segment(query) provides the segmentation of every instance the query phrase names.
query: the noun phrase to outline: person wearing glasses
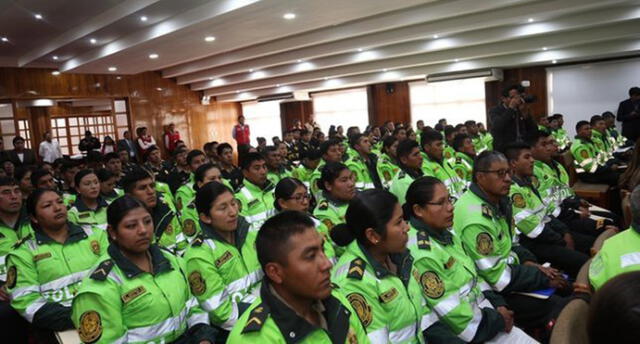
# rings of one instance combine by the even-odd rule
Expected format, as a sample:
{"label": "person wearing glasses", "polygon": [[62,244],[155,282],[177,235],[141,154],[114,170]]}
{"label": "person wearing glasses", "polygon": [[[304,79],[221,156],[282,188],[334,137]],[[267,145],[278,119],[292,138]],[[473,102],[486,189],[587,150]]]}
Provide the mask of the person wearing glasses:
{"label": "person wearing glasses", "polygon": [[323,247],[325,254],[334,265],[336,261],[335,255],[335,251],[327,237],[329,231],[324,223],[315,217],[309,214],[310,201],[311,196],[307,188],[302,181],[292,177],[288,177],[279,181],[274,191],[275,199],[274,205],[277,212],[290,210],[303,212],[309,215],[315,224],[315,228],[323,235],[324,239]]}
{"label": "person wearing glasses", "polygon": [[503,296],[514,311],[515,324],[524,324],[529,327],[543,328],[553,320],[567,301],[553,294],[547,298],[536,298],[515,293],[513,292],[532,292],[550,288],[566,290],[570,285],[558,270],[538,264],[535,255],[517,243],[509,194],[511,182],[511,172],[506,158],[502,153],[495,151],[485,151],[476,157],[472,182],[469,188],[457,202],[454,211],[454,231],[460,235],[466,252],[474,261],[479,274],[492,288]]}
{"label": "person wearing glasses", "polygon": [[[414,181],[408,189],[403,210],[410,226],[408,247],[414,259],[414,266],[417,270],[423,294],[431,312],[427,321],[422,324],[426,341],[438,343],[481,342],[508,342],[516,337],[526,338],[522,331],[513,327],[513,311],[509,310],[505,300],[490,287],[478,274],[473,261],[465,252],[460,236],[451,229],[453,222],[453,200],[443,182],[433,177],[425,176]],[[452,305],[448,300],[456,300]]]}

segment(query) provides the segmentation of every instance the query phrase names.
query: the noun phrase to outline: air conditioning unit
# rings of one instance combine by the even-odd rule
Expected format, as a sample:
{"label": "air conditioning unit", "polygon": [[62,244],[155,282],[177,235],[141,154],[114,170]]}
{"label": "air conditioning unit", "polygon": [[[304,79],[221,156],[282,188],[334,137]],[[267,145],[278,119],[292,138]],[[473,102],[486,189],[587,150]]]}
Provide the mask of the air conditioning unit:
{"label": "air conditioning unit", "polygon": [[280,93],[282,94],[277,94],[261,96],[256,99],[259,102],[264,102],[278,100],[282,100],[293,99],[294,97],[293,93]]}
{"label": "air conditioning unit", "polygon": [[502,69],[492,68],[491,69],[487,69],[466,71],[462,71],[439,73],[430,74],[426,76],[426,80],[428,83],[455,80],[461,79],[478,78],[483,78],[487,81],[503,81],[503,73]]}

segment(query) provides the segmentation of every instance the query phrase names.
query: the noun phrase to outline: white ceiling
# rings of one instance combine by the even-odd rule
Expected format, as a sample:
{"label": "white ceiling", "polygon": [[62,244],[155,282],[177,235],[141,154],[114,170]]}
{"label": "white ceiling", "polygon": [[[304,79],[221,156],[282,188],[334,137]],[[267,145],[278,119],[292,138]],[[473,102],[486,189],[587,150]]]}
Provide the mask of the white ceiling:
{"label": "white ceiling", "polygon": [[[48,67],[71,73],[105,73],[132,74],[152,70],[161,71],[162,75],[222,101],[244,100],[277,93],[329,89],[420,77],[431,73],[485,68],[560,63],[617,56],[637,55],[640,50],[640,0],[272,0],[23,0],[0,2],[0,36],[8,39],[0,43],[0,66]],[[285,20],[284,13],[295,13],[295,19]],[[205,36],[215,36],[215,42],[205,42]],[[159,54],[158,59],[150,59],[149,54]],[[34,14],[41,14],[43,19],[36,19]]]}

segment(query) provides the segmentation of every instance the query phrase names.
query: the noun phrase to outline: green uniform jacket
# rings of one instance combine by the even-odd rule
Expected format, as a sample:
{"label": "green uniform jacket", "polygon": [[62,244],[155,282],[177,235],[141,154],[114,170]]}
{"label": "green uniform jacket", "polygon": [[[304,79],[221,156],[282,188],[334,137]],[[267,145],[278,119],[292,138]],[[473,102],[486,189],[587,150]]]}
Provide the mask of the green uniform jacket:
{"label": "green uniform jacket", "polygon": [[268,171],[267,175],[267,179],[275,186],[281,180],[287,177],[291,177],[292,171],[288,169],[283,165],[282,167],[281,165],[278,171]]}
{"label": "green uniform jacket", "polygon": [[425,175],[435,177],[444,183],[448,190],[450,195],[456,199],[460,198],[466,187],[466,181],[460,178],[453,168],[449,165],[448,161],[444,160],[444,159],[440,162],[430,159],[426,154],[423,154],[423,159],[422,170]]}
{"label": "green uniform jacket", "polygon": [[493,137],[490,133],[486,132],[488,133],[479,133],[479,134],[481,137],[487,150],[493,150]]}
{"label": "green uniform jacket", "polygon": [[73,300],[72,318],[82,341],[86,343],[162,343],[188,337],[197,340],[214,340],[215,332],[209,325],[208,315],[200,309],[196,299],[192,296],[181,259],[153,244],[149,249],[153,272],[148,273],[141,270],[123,255],[117,245],[111,244],[107,251],[91,274],[84,279],[77,295]]}
{"label": "green uniform jacket", "polygon": [[184,257],[186,263],[188,279],[193,293],[201,306],[209,315],[211,323],[226,330],[230,330],[236,322],[244,309],[255,300],[259,284],[263,274],[255,250],[255,242],[257,231],[251,229],[250,225],[240,216],[235,234],[235,245],[229,243],[212,228],[204,223],[200,223],[202,231],[193,241],[191,245],[187,250]]}
{"label": "green uniform jacket", "polygon": [[73,205],[68,211],[68,219],[70,222],[80,226],[86,226],[84,225],[94,226],[106,230],[107,228],[107,209],[108,203],[100,195],[97,200],[98,205],[97,209],[91,209],[86,206],[80,197],[77,198]]}
{"label": "green uniform jacket", "polygon": [[304,183],[308,190],[311,190],[310,185],[311,176],[314,171],[314,170],[308,168],[302,164],[301,165],[293,169],[291,175],[292,177],[297,179]]}
{"label": "green uniform jacket", "polygon": [[601,288],[607,281],[623,273],[640,270],[640,234],[638,225],[633,224],[630,228],[606,240],[601,249],[594,258],[589,268],[589,278],[592,286],[597,290]]}
{"label": "green uniform jacket", "polygon": [[274,193],[274,184],[267,180],[267,184],[262,188],[252,183],[248,180],[244,178],[243,184],[235,194],[236,199],[239,201],[240,209],[240,215],[244,216],[247,221],[258,228],[265,221],[275,213],[275,208],[274,204],[275,200]]}
{"label": "green uniform jacket", "polygon": [[321,177],[321,172],[323,168],[326,164],[326,161],[322,158],[320,162],[314,171],[312,173],[309,180],[309,189],[314,197],[319,198],[320,195],[322,190],[320,189],[318,184]]}
{"label": "green uniform jacket", "polygon": [[[493,307],[504,306],[505,302],[501,297],[492,292],[490,287],[478,274],[473,261],[464,251],[460,238],[451,229],[441,232],[433,230],[421,221],[412,217],[410,221],[410,227],[408,247],[414,259],[414,265],[417,271],[422,290],[430,311],[429,315],[423,323],[424,328],[428,328],[437,321],[444,323],[460,339],[466,342],[483,342],[491,339],[500,332],[504,330],[505,325],[502,317]],[[480,305],[486,297],[491,303],[486,305]],[[427,341],[429,338],[429,330],[427,330]]]}
{"label": "green uniform jacket", "polygon": [[390,258],[397,268],[397,275],[389,271],[371,256],[355,239],[347,248],[345,252],[341,257],[333,274],[332,281],[339,286],[338,290],[347,298],[357,313],[372,343],[422,343],[422,330],[420,326],[424,313],[429,312],[422,294],[416,271],[413,267],[413,259],[407,250],[401,254],[391,255]]}
{"label": "green uniform jacket", "polygon": [[476,154],[480,154],[482,152],[489,149],[486,145],[486,141],[479,134],[474,137],[471,137],[472,141]]}
{"label": "green uniform jacket", "polygon": [[161,182],[160,182],[156,180],[155,183],[155,187],[157,192],[160,193],[163,200],[174,212],[177,211],[175,200],[168,184]]}
{"label": "green uniform jacket", "polygon": [[180,217],[181,222],[182,230],[188,242],[191,243],[196,236],[201,232],[199,221],[199,215],[196,208],[194,199],[182,210]]}
{"label": "green uniform jacket", "polygon": [[595,144],[590,140],[586,140],[576,137],[575,141],[572,144],[570,150],[574,159],[575,168],[577,173],[595,173],[601,165],[602,166],[606,162],[603,158],[603,154],[599,153]]}
{"label": "green uniform jacket", "polygon": [[108,203],[106,204],[111,204],[114,200],[124,195],[124,191],[122,189],[118,188],[114,188],[114,189],[111,193],[107,194],[102,194],[101,192],[100,196]]}
{"label": "green uniform jacket", "polygon": [[445,145],[443,153],[443,158],[448,161],[451,162],[453,158],[454,159],[456,151],[451,146],[447,145]]}
{"label": "green uniform jacket", "polygon": [[382,153],[378,160],[376,168],[382,184],[384,188],[388,189],[391,185],[393,179],[400,170],[400,168],[395,161],[395,160],[385,153]]}
{"label": "green uniform jacket", "polygon": [[76,201],[77,195],[74,193],[64,192],[62,195],[63,201],[64,203],[67,207],[68,208],[72,207],[75,201]]}
{"label": "green uniform jacket", "polygon": [[377,165],[377,157],[373,154],[369,154],[369,160],[367,163],[356,151],[356,155],[351,155],[350,159],[345,162],[345,164],[354,174],[356,179],[355,184],[356,189],[361,191],[366,189],[381,188],[382,186],[376,167]]}
{"label": "green uniform jacket", "polygon": [[405,199],[406,193],[412,182],[419,177],[424,176],[422,170],[418,171],[413,170],[406,168],[402,168],[398,173],[393,179],[389,191],[393,194],[398,198],[400,204],[405,204]]}
{"label": "green uniform jacket", "polygon": [[[178,211],[182,211],[185,206],[195,199],[196,193],[194,189],[194,181],[190,181],[185,184],[179,187],[176,192],[175,197],[175,203]],[[193,179],[193,177],[190,178]]]}
{"label": "green uniform jacket", "polygon": [[14,247],[18,241],[27,236],[31,235],[33,231],[31,227],[30,220],[23,207],[23,209],[14,227],[9,227],[0,220],[0,281],[5,283],[7,270],[6,261],[6,256],[15,249]]}
{"label": "green uniform jacket", "polygon": [[369,340],[357,316],[347,301],[335,289],[328,298],[319,301],[314,306],[323,316],[327,325],[327,329],[317,327],[309,323],[283,302],[280,297],[275,295],[269,285],[268,281],[264,280],[260,289],[260,297],[254,302],[240,319],[232,331],[227,342],[229,344],[259,343],[280,344],[290,344],[294,343],[307,344],[336,344],[340,343],[349,344],[368,344]]}
{"label": "green uniform jacket", "polygon": [[468,256],[473,259],[481,277],[491,285],[494,290],[500,292],[523,291],[521,292],[540,290],[548,287],[549,280],[536,267],[525,265],[520,265],[520,262],[535,261],[535,256],[523,247],[518,245],[512,224],[512,211],[509,199],[505,196],[497,207],[487,200],[487,198],[477,184],[472,183],[469,189],[457,202],[454,211],[454,230],[461,236],[464,248]]}
{"label": "green uniform jacket", "polygon": [[461,152],[456,152],[452,163],[450,163],[451,167],[460,179],[464,180],[465,184],[465,188],[469,186],[472,180],[472,175],[474,158],[465,153]]}
{"label": "green uniform jacket", "polygon": [[558,145],[558,147],[561,151],[571,146],[571,141],[565,129],[561,128],[551,132],[552,135],[555,139]]}
{"label": "green uniform jacket", "polygon": [[181,224],[178,216],[174,209],[171,209],[169,205],[160,198],[158,198],[156,207],[150,210],[153,218],[154,226],[154,233],[155,243],[178,255],[182,255],[188,243],[187,239],[183,233]]}
{"label": "green uniform jacket", "polygon": [[534,175],[532,178],[532,184],[536,186],[540,195],[550,206],[554,206],[551,210],[553,216],[557,216],[560,214],[562,201],[575,195],[574,191],[569,185],[569,176],[565,168],[558,162],[552,160],[550,164],[537,160],[534,163]]}
{"label": "green uniform jacket", "polygon": [[[513,183],[510,189],[510,195],[512,206],[512,210],[514,221],[517,231],[523,234],[527,237],[538,242],[564,246],[564,237],[551,226],[552,219],[549,212],[550,208],[541,197],[536,188],[532,185],[530,180],[513,176]],[[555,208],[554,205],[551,209]]]}
{"label": "green uniform jacket", "polygon": [[596,147],[598,152],[604,156],[605,161],[613,157],[613,153],[614,147],[612,146],[607,133],[603,134],[593,128],[591,139],[593,143],[594,143]]}
{"label": "green uniform jacket", "polygon": [[58,243],[39,230],[19,241],[12,252],[7,255],[7,276],[6,287],[11,296],[11,306],[30,322],[39,327],[56,331],[66,330],[74,327],[71,318],[71,303],[78,290],[81,281],[90,271],[100,256],[106,252],[108,241],[106,231],[98,228],[80,227],[68,222],[69,236],[64,244]]}
{"label": "green uniform jacket", "polygon": [[330,233],[334,226],[345,222],[345,217],[348,206],[348,202],[340,201],[335,199],[325,192],[322,192],[323,199],[318,204],[313,213],[313,214],[325,227],[317,227],[318,231],[322,234],[325,240],[330,242],[335,251],[337,258],[344,252],[344,248],[336,245],[330,237]]}

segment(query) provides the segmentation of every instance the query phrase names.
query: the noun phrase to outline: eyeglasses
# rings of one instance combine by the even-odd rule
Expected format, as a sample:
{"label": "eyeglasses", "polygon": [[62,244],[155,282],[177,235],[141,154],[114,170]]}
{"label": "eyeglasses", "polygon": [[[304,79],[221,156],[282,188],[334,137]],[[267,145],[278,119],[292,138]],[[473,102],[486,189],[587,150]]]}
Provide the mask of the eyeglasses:
{"label": "eyeglasses", "polygon": [[507,169],[502,169],[504,170],[481,170],[477,172],[490,173],[496,173],[499,178],[503,178],[508,175],[511,175],[512,173],[511,171]]}
{"label": "eyeglasses", "polygon": [[304,200],[309,200],[311,197],[312,196],[308,193],[304,193],[306,194],[298,194],[291,197],[290,199],[294,200],[298,202],[300,202]]}
{"label": "eyeglasses", "polygon": [[449,196],[449,197],[438,202],[426,202],[425,204],[431,205],[442,206],[452,204],[454,204],[457,199],[455,197],[451,196]]}

